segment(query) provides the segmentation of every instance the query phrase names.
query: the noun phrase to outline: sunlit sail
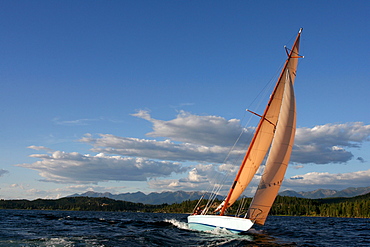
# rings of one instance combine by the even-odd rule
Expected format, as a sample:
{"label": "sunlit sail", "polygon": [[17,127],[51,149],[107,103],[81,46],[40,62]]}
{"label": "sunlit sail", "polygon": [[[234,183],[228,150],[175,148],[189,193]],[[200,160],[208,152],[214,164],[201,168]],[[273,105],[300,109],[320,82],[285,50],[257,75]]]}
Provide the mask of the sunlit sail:
{"label": "sunlit sail", "polygon": [[[299,56],[299,49],[300,37],[302,29],[300,29],[291,50],[287,50],[288,56],[278,80],[262,115],[255,114],[260,117],[255,133],[247,150],[238,172],[226,198],[217,208],[214,212],[220,215],[193,215],[188,217],[189,227],[200,230],[209,230],[216,227],[225,228],[234,232],[246,231],[255,223],[263,225],[281,186],[290,157],[294,141],[296,121],[296,111],[294,91],[294,83],[296,75]],[[249,184],[266,156],[269,151],[264,172],[255,195],[246,215],[244,218],[225,216],[225,212],[227,208],[232,206],[234,202],[238,199]]]}

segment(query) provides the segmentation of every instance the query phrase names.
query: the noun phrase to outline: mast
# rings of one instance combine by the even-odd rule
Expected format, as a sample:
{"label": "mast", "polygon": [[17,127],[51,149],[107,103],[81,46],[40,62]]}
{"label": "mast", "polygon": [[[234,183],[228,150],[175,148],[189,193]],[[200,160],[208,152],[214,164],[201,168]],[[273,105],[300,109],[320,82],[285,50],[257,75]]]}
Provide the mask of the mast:
{"label": "mast", "polygon": [[[298,64],[299,52],[299,42],[302,29],[300,29],[290,52],[278,80],[272,93],[268,103],[256,129],[256,131],[253,137],[236,176],[228,194],[226,198],[215,211],[217,211],[221,208],[220,215],[224,215],[225,210],[233,204],[238,198],[248,185],[265,157],[275,135],[283,102],[284,95],[286,91],[286,86],[287,82],[293,85],[296,74],[296,69]],[[288,161],[289,162],[290,153],[289,153]],[[295,119],[294,121],[294,127],[295,125]]]}

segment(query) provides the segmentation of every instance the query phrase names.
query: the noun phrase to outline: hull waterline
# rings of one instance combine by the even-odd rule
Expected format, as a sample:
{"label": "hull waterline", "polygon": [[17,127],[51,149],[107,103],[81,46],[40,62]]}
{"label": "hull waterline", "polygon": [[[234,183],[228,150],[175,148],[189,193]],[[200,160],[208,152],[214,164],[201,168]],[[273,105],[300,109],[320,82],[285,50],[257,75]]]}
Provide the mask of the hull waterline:
{"label": "hull waterline", "polygon": [[233,233],[239,233],[247,231],[253,226],[253,222],[249,219],[234,217],[229,216],[207,215],[192,215],[188,217],[188,224],[190,229],[201,231],[211,231],[217,228],[221,229],[225,229]]}

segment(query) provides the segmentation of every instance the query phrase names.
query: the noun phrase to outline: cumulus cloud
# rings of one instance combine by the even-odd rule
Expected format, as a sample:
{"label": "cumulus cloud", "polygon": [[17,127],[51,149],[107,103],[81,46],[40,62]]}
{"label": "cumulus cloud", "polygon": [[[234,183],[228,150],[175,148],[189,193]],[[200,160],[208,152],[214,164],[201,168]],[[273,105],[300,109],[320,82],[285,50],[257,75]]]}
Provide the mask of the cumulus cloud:
{"label": "cumulus cloud", "polygon": [[[105,181],[148,181],[151,188],[169,190],[173,189],[194,190],[210,189],[210,183],[215,185],[214,177],[237,169],[246,149],[244,145],[248,144],[254,128],[245,128],[241,126],[239,120],[233,119],[228,120],[217,116],[199,116],[182,111],[173,119],[167,121],[155,119],[146,111],[140,111],[132,115],[151,122],[154,130],[147,134],[149,138],[158,138],[162,140],[123,137],[107,134],[93,135],[87,134],[79,141],[93,146],[91,151],[100,154],[94,155],[85,155],[73,152],[69,153],[57,151],[41,146],[28,146],[33,149],[46,152],[48,154],[34,154],[30,156],[42,160],[29,164],[20,164],[20,166],[39,171],[45,181],[63,183],[95,183]],[[342,124],[329,124],[317,126],[310,128],[298,128],[296,134],[291,161],[298,168],[302,168],[304,164],[326,164],[345,163],[354,158],[351,149],[361,147],[363,142],[369,141],[370,135],[370,126],[357,122]],[[289,180],[288,185],[307,185],[309,180],[319,184],[319,180],[310,180],[310,175],[298,175]],[[182,179],[162,179],[175,173],[184,175]],[[239,137],[240,141],[233,152],[229,151]],[[363,158],[358,157],[359,162],[365,162]],[[261,175],[257,172],[256,179]],[[318,176],[324,178],[323,173]]]}
{"label": "cumulus cloud", "polygon": [[99,154],[94,156],[80,154],[75,152],[69,153],[59,151],[55,151],[51,155],[41,154],[35,154],[30,156],[42,159],[31,164],[19,164],[19,166],[39,171],[40,176],[44,177],[44,181],[62,183],[94,183],[113,180],[118,181],[145,181],[150,178],[163,177],[169,176],[173,173],[181,173],[187,170],[178,163],[162,161],[155,161],[142,158],[136,158],[116,156],[107,156],[103,154]]}
{"label": "cumulus cloud", "polygon": [[[224,160],[227,153],[230,149],[230,147],[200,145],[189,143],[175,143],[170,140],[161,141],[124,137],[120,137],[109,134],[101,134],[99,138],[95,138],[90,135],[84,137],[79,141],[88,143],[94,146],[91,150],[99,153],[116,154],[125,156],[138,157],[142,157],[154,159],[177,161],[185,161],[208,162],[222,163]],[[232,153],[235,155],[239,155],[245,151],[236,150]]]}
{"label": "cumulus cloud", "polygon": [[311,172],[306,174],[300,175],[296,175],[284,180],[283,186],[286,187],[297,188],[301,188],[305,190],[312,190],[322,188],[334,188],[343,189],[349,187],[354,187],[354,180],[357,187],[364,187],[369,186],[370,176],[370,170],[363,171],[359,171],[347,173],[338,173],[334,174],[326,172]]}
{"label": "cumulus cloud", "polygon": [[[323,164],[346,163],[354,157],[350,150],[352,148],[359,148],[363,142],[369,141],[370,133],[370,125],[364,125],[363,123],[355,122],[357,123],[335,124],[328,124],[311,128],[301,128],[297,129],[295,144],[291,161],[296,164],[301,164],[293,167],[297,169],[303,168],[303,164]],[[356,186],[368,186],[369,177],[366,171],[344,174],[319,174],[316,179],[311,178],[314,174],[299,175],[284,183],[288,186],[302,187],[307,189],[311,186],[314,189],[330,186],[338,186],[338,182],[344,186],[353,186],[354,178],[356,181]],[[175,180],[156,180],[150,181],[150,187],[158,189],[169,188],[174,190],[182,188],[183,189],[204,189],[206,184],[199,181],[206,181],[200,178],[205,178],[209,179],[210,177],[204,177],[199,175],[200,170],[199,167],[190,171],[186,178]],[[164,121],[157,122],[146,112],[142,112],[140,117],[152,122],[155,125],[161,125],[162,129],[177,123],[177,121],[171,120],[165,123]],[[259,177],[257,173],[256,178],[249,187],[252,188],[257,184]],[[190,118],[188,114],[181,116],[177,117],[182,120],[185,116],[191,119],[197,118],[193,114]],[[156,136],[161,131],[155,131],[150,134]],[[213,138],[202,138],[204,140],[210,140]],[[360,156],[357,160],[364,162]],[[330,182],[324,182],[330,177]],[[191,141],[188,136],[186,141]],[[208,141],[202,141],[206,145]],[[225,151],[221,156],[226,155]],[[166,137],[172,137],[171,134]],[[186,125],[182,127],[186,128]]]}
{"label": "cumulus cloud", "polygon": [[329,163],[346,163],[354,157],[352,153],[347,148],[359,148],[364,141],[369,141],[370,135],[370,125],[365,125],[359,122],[354,123],[338,124],[329,124],[318,126],[311,128],[298,128],[296,132],[295,144],[293,150],[291,160],[292,162],[303,163],[328,164]]}
{"label": "cumulus cloud", "polygon": [[[221,117],[211,116],[198,116],[183,111],[178,114],[176,118],[168,121],[153,119],[147,111],[140,111],[133,115],[149,121],[153,124],[153,131],[147,134],[153,137],[164,137],[169,139],[165,141],[150,140],[113,136],[115,135],[101,134],[99,138],[95,138],[90,135],[81,139],[82,142],[89,143],[95,147],[91,151],[113,154],[168,160],[222,163],[227,155],[238,136],[242,134],[236,149],[230,155],[232,160],[234,160],[245,152],[241,147],[249,142],[253,129],[246,129],[241,127],[239,121],[234,119],[228,120]],[[298,128],[296,132],[295,144],[292,153],[291,162],[299,164],[318,164],[345,163],[354,158],[350,149],[360,147],[362,143],[369,140],[370,136],[370,125],[365,125],[359,122],[354,123],[338,124],[329,124],[318,126],[311,128]]]}
{"label": "cumulus cloud", "polygon": [[[322,188],[343,189],[350,187],[365,187],[369,186],[370,176],[370,170],[360,171],[346,173],[313,172],[300,175],[296,175],[289,178],[285,178],[282,186],[281,191],[287,190],[306,191],[314,190]],[[189,172],[187,177],[180,179],[156,180],[152,180],[148,182],[151,188],[158,190],[170,190],[174,191],[179,190],[190,190],[211,191],[214,185],[221,185],[220,182],[224,182],[226,186],[221,187],[219,193],[225,195],[229,189],[228,185],[231,185],[234,176],[227,176],[224,180],[220,179],[218,182],[213,178],[222,178],[225,174],[213,174],[218,173],[217,166],[212,166],[205,169],[200,166],[189,171]],[[260,175],[255,175],[245,192],[245,195],[249,196],[253,196],[260,180]],[[211,181],[210,183],[206,181]]]}
{"label": "cumulus cloud", "polygon": [[180,190],[207,190],[208,187],[209,189],[210,181],[208,180],[206,175],[202,175],[196,168],[194,168],[187,174],[189,175],[185,178],[179,179],[168,179],[156,180],[158,179],[148,181],[149,186],[152,188],[156,190],[169,190],[173,191]]}
{"label": "cumulus cloud", "polygon": [[[170,190],[174,191],[179,190],[189,190],[208,191],[217,189],[218,192],[222,194],[226,194],[229,189],[228,185],[232,183],[235,174],[237,170],[236,167],[229,164],[220,165],[210,164],[205,165],[199,164],[192,169],[188,172],[187,177],[178,179],[170,179],[158,180],[156,179],[148,181],[149,186],[153,189],[158,190]],[[255,180],[253,180],[250,187],[257,186],[260,175],[255,175]]]}
{"label": "cumulus cloud", "polygon": [[210,146],[210,145],[227,146],[232,146],[242,131],[246,133],[243,137],[245,142],[252,133],[250,130],[242,128],[238,119],[232,119],[228,120],[218,116],[204,116],[194,115],[184,111],[180,111],[176,118],[168,121],[153,119],[147,111],[140,111],[137,113],[131,115],[150,121],[153,125],[153,132],[148,133],[147,136],[158,137],[165,137],[175,141]]}

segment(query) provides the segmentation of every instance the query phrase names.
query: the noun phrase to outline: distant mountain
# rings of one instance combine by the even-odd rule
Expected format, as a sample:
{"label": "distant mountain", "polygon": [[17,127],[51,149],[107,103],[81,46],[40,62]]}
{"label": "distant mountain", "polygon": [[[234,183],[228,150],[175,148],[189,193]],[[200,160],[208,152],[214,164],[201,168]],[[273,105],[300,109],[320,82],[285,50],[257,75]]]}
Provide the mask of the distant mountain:
{"label": "distant mountain", "polygon": [[352,197],[370,193],[370,186],[368,187],[360,187],[356,188],[352,187],[339,191],[335,190],[323,189],[318,189],[313,191],[307,192],[296,192],[291,190],[287,190],[280,193],[278,194],[281,196],[287,196],[304,198],[315,199],[333,197]]}
{"label": "distant mountain", "polygon": [[291,190],[286,190],[284,191],[279,193],[280,196],[286,196],[293,197],[304,198],[303,195],[302,195],[299,193],[295,191]]}
{"label": "distant mountain", "polygon": [[[186,200],[199,200],[204,193],[200,192],[187,192],[183,191],[169,192],[163,192],[159,193],[153,192],[147,195],[141,192],[129,193],[116,194],[112,194],[108,192],[102,193],[90,191],[80,194],[74,194],[66,197],[106,197],[111,199],[131,202],[149,204],[156,205],[165,203],[170,204],[176,203],[180,203]],[[217,198],[221,200],[225,197],[219,195]]]}
{"label": "distant mountain", "polygon": [[[170,191],[158,193],[157,192],[153,192],[147,195],[141,192],[130,193],[112,194],[108,192],[102,193],[90,191],[80,194],[74,194],[66,197],[104,197],[116,200],[138,203],[157,205],[165,203],[170,204],[176,203],[180,203],[186,200],[199,200],[204,193],[200,192],[188,192],[182,191],[170,192]],[[370,192],[370,187],[363,187],[355,188],[351,187],[344,190],[339,191],[335,190],[323,189],[319,189],[314,191],[306,192],[297,192],[290,190],[283,191],[278,195],[285,196],[314,199],[333,197],[352,197],[362,195]],[[217,196],[217,199],[223,200],[225,196]],[[205,197],[207,198],[207,194]]]}

